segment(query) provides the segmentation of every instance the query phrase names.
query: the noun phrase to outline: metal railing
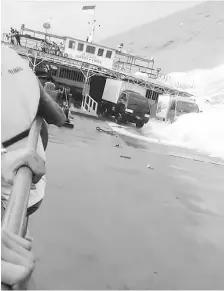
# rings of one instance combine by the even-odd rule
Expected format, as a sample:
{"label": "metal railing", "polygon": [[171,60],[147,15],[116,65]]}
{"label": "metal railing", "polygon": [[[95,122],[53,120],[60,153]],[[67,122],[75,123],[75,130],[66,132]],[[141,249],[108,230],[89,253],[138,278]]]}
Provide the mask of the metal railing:
{"label": "metal railing", "polygon": [[85,94],[83,98],[82,105],[81,109],[95,115],[97,115],[97,112],[98,104],[89,94]]}
{"label": "metal railing", "polygon": [[176,94],[189,96],[193,95],[186,92],[173,88],[166,83],[162,84],[157,84],[156,80],[162,80],[167,76],[163,74],[164,76],[158,72],[157,78],[153,78],[153,81],[149,79],[147,80],[140,78],[142,77],[133,76],[127,73],[124,67],[124,71],[120,70],[108,69],[101,67],[96,66],[91,64],[73,59],[67,58],[66,57],[48,53],[29,47],[13,45],[12,43],[1,41],[2,45],[8,46],[14,49],[18,53],[23,56],[37,58],[42,60],[47,61],[56,65],[64,66],[74,68],[81,70],[89,70],[97,74],[105,76],[111,76],[114,78],[124,80],[122,79],[127,79],[131,82],[136,83],[136,82],[141,86],[143,86],[160,93]]}
{"label": "metal railing", "polygon": [[[17,46],[16,44],[12,44],[10,41],[6,42],[5,39],[3,41],[9,45],[7,46],[11,46],[20,53],[24,52],[24,49],[28,49],[28,51],[31,55],[32,50],[36,52],[38,56],[42,57],[47,55],[49,56],[54,57],[55,60],[59,59],[62,63],[64,59],[66,63],[74,64],[74,62],[81,61],[74,59],[68,58],[68,56],[61,51],[55,50],[54,45],[50,44],[45,44],[44,48],[41,45],[41,41],[36,40],[27,38],[23,36],[21,38],[21,46]],[[126,73],[130,74],[131,73],[133,74],[137,72],[143,72],[148,74],[150,78],[157,78],[156,70],[149,66],[152,62],[149,60],[144,60],[144,62],[137,64],[136,61],[139,58],[132,56],[131,61],[129,55],[124,54],[122,55],[118,54],[118,56],[116,55],[113,61],[113,66],[112,64],[111,70],[115,70],[117,72]]]}

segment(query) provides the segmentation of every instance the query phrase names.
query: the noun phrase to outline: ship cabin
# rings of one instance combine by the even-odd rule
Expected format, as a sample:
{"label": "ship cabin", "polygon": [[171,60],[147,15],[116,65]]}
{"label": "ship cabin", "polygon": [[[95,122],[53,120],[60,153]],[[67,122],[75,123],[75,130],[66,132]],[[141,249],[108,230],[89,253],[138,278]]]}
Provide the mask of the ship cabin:
{"label": "ship cabin", "polygon": [[64,50],[64,56],[69,58],[78,60],[83,62],[87,62],[97,66],[102,67],[109,69],[113,69],[113,64],[116,52],[116,50],[92,43],[68,37],[65,37]]}

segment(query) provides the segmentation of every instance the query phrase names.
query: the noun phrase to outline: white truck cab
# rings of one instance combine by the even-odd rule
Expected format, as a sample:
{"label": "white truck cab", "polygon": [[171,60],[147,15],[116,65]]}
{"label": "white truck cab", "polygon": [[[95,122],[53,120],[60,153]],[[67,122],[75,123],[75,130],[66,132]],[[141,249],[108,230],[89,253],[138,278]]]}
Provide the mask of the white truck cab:
{"label": "white truck cab", "polygon": [[184,114],[193,113],[199,113],[199,108],[196,102],[190,99],[190,98],[166,95],[160,95],[159,98],[157,107],[157,111],[156,115],[157,119],[159,119],[163,121],[167,121],[172,123],[178,119],[178,117]]}

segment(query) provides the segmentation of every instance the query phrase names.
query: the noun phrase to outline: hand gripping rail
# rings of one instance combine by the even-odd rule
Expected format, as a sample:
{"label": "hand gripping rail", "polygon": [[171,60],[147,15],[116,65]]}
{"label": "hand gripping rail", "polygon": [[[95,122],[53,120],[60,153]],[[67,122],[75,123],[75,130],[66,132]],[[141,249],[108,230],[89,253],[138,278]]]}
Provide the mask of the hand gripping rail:
{"label": "hand gripping rail", "polygon": [[[32,171],[27,166],[23,166],[18,170],[14,180],[13,188],[4,216],[2,224],[2,229],[4,229],[15,234],[22,236],[23,235],[25,220],[26,222],[26,215],[28,203],[32,181]],[[42,118],[38,116],[34,121],[31,127],[28,138],[27,144],[27,148],[36,150],[42,124]],[[1,290],[10,290],[10,287],[3,284],[1,284]]]}

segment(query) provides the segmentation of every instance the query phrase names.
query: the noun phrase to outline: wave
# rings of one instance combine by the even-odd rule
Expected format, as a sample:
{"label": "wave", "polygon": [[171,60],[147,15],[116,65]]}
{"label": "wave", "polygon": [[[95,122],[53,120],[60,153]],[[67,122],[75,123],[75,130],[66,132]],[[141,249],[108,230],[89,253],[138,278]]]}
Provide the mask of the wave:
{"label": "wave", "polygon": [[224,159],[224,65],[208,70],[196,70],[185,73],[170,73],[170,84],[172,83],[179,82],[179,87],[194,94],[196,101],[203,112],[188,114],[179,117],[177,121],[172,124],[160,124],[156,122],[149,122],[143,129],[144,135],[150,136],[155,133],[161,142],[168,142],[174,145],[190,148],[214,157],[219,157]]}

